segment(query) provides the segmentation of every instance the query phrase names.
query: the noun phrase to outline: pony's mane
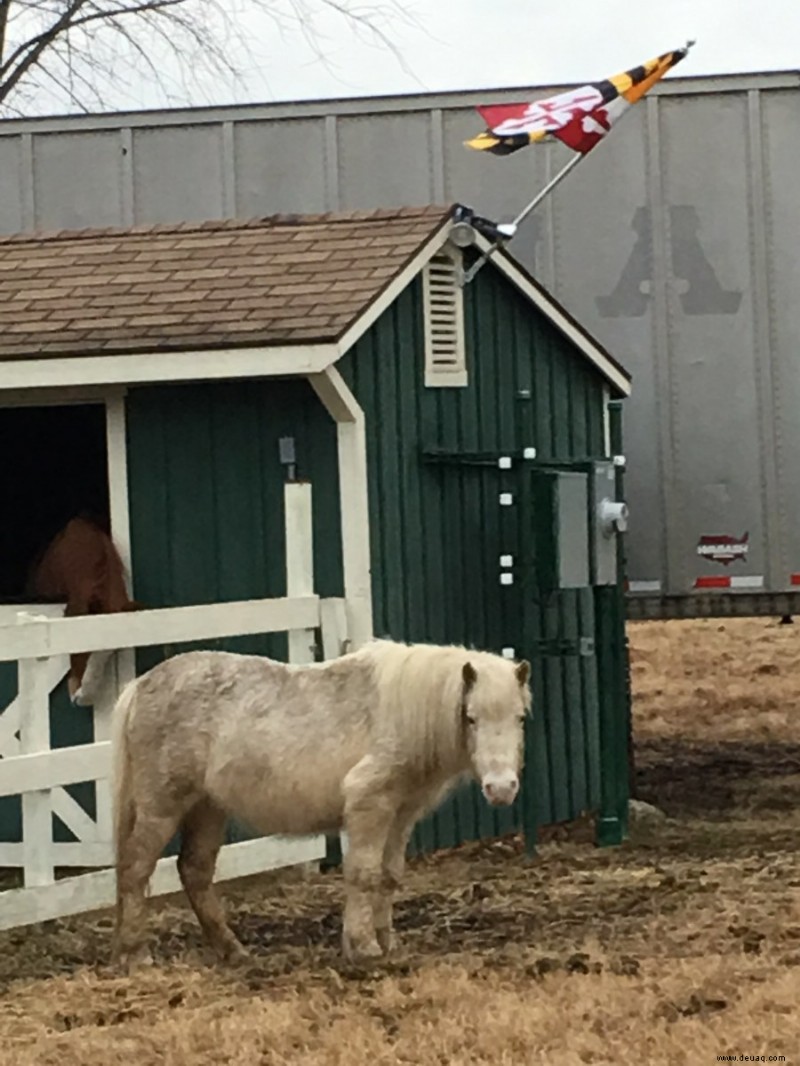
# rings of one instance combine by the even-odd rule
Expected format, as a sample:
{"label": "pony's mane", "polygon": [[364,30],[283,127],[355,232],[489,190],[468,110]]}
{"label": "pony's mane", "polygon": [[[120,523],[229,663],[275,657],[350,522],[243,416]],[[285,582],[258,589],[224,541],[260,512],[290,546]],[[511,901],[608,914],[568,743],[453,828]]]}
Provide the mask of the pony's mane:
{"label": "pony's mane", "polygon": [[371,662],[380,699],[374,713],[380,718],[381,732],[390,735],[400,754],[426,771],[449,768],[464,757],[463,727],[461,717],[463,697],[463,667],[468,661],[474,666],[484,687],[493,681],[503,687],[508,688],[512,663],[492,653],[468,649],[459,645],[406,644],[385,640],[372,640],[362,647],[354,656]]}

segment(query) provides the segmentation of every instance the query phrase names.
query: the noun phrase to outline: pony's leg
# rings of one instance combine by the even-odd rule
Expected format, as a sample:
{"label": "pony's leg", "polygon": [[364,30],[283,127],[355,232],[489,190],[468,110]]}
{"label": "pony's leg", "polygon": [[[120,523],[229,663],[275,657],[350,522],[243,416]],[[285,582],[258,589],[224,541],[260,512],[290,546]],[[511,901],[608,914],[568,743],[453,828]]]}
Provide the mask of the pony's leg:
{"label": "pony's leg", "polygon": [[417,803],[404,805],[398,812],[389,832],[383,856],[382,876],[379,890],[374,896],[373,909],[376,938],[381,949],[386,955],[392,950],[394,943],[392,916],[394,892],[400,887],[405,868],[406,854],[409,839],[420,813],[420,807]]}
{"label": "pony's leg", "polygon": [[220,958],[227,959],[247,956],[247,952],[227,925],[223,908],[213,887],[213,875],[218,854],[224,840],[226,820],[226,814],[209,800],[202,800],[187,813],[181,828],[182,843],[177,864],[182,884],[207,939]]}
{"label": "pony's leg", "polygon": [[137,808],[134,821],[129,833],[120,841],[117,862],[117,921],[113,956],[118,962],[149,961],[149,951],[143,943],[142,931],[145,915],[147,885],[163,850],[179,826],[183,811],[178,809],[174,814],[166,815]]}
{"label": "pony's leg", "polygon": [[371,758],[366,756],[346,777],[343,784],[345,796],[344,827],[348,836],[348,851],[344,861],[345,903],[343,926],[343,952],[349,960],[376,958],[383,954],[376,936],[374,909],[375,895],[380,891],[385,847],[398,807],[396,792],[375,767]]}

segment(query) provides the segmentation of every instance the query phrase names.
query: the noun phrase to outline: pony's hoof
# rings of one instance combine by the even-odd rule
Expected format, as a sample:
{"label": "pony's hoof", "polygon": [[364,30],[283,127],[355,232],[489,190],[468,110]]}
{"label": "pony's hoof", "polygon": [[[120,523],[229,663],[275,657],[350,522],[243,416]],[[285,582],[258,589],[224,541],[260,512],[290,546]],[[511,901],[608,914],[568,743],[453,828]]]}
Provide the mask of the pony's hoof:
{"label": "pony's hoof", "polygon": [[220,946],[217,950],[217,954],[222,961],[230,964],[243,963],[252,961],[251,953],[238,941],[232,941]]}
{"label": "pony's hoof", "polygon": [[128,975],[133,971],[140,968],[151,967],[155,964],[151,951],[146,946],[132,951],[122,951],[117,954],[112,961],[112,967],[116,969],[124,975]]}
{"label": "pony's hoof", "polygon": [[73,705],[82,707],[91,706],[91,701],[83,691],[79,687],[71,697],[71,701]]}
{"label": "pony's hoof", "polygon": [[354,943],[348,936],[343,937],[343,953],[347,962],[356,965],[370,963],[383,957],[383,951],[377,940],[366,941]]}
{"label": "pony's hoof", "polygon": [[397,942],[395,935],[392,929],[377,929],[376,932],[377,941],[383,954],[388,956],[395,950]]}

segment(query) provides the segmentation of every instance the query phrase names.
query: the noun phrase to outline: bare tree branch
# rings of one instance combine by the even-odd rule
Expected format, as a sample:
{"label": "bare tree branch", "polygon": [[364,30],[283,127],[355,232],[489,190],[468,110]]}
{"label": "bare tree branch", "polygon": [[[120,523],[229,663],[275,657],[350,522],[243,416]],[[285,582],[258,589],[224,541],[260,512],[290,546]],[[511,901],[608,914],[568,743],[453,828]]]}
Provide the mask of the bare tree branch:
{"label": "bare tree branch", "polygon": [[[0,102],[8,95],[30,67],[36,63],[47,48],[68,27],[73,16],[87,0],[73,0],[72,4],[65,11],[52,25],[46,33],[40,34],[20,45],[12,54],[9,60],[0,64]],[[16,69],[13,68],[16,61]]]}
{"label": "bare tree branch", "polygon": [[103,105],[105,93],[133,84],[146,73],[169,101],[189,102],[191,85],[198,86],[205,74],[230,82],[241,81],[241,56],[250,56],[252,70],[256,65],[245,17],[255,11],[267,14],[282,35],[298,32],[317,60],[331,68],[330,50],[324,47],[323,16],[333,15],[349,27],[354,35],[390,52],[406,74],[410,72],[394,39],[398,25],[420,25],[401,0],[173,0],[0,0],[0,114],[22,114],[40,92],[82,110]]}
{"label": "bare tree branch", "polygon": [[0,0],[0,59],[4,53],[8,19],[10,7],[10,0]]}

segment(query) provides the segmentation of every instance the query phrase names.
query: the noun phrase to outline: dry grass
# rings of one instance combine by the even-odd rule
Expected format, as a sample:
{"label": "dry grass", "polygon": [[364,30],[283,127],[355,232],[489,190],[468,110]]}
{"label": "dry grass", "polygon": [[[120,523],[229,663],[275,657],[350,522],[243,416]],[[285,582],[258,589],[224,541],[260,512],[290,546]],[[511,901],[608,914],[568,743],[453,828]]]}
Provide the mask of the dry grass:
{"label": "dry grass", "polygon": [[[629,626],[632,677],[636,696],[636,726],[638,739],[677,737],[701,741],[711,740],[781,742],[799,743],[798,718],[798,677],[800,673],[800,622],[783,626],[773,619],[710,620],[633,623]],[[725,730],[720,730],[720,714],[724,714]]]}
{"label": "dry grass", "polygon": [[580,826],[569,840],[546,843],[531,863],[515,840],[466,849],[413,864],[398,915],[404,947],[395,963],[368,973],[342,967],[338,953],[340,882],[338,874],[291,881],[257,879],[226,890],[235,926],[252,949],[252,962],[237,969],[215,965],[204,955],[193,921],[178,900],[155,907],[150,923],[160,963],[125,980],[103,968],[110,922],[104,915],[0,935],[0,1064],[74,1066],[229,1064],[235,1066],[395,1064],[615,1064],[715,1063],[718,1055],[781,1055],[800,1063],[800,853],[800,725],[792,678],[800,677],[800,628],[751,622],[638,624],[631,627],[636,707],[638,792],[668,812],[670,821],[616,849],[595,850]]}

